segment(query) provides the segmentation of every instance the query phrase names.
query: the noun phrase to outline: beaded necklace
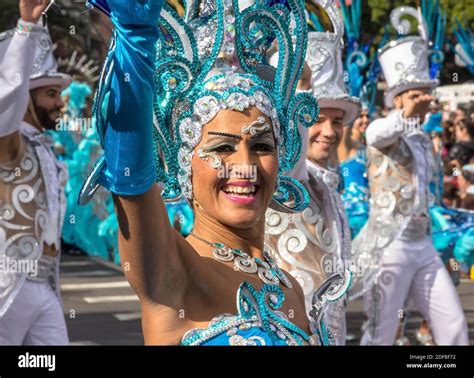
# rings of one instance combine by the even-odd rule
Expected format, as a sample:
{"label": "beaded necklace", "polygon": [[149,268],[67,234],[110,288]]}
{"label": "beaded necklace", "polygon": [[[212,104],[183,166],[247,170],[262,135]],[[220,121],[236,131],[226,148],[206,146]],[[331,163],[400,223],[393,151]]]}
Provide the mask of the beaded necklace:
{"label": "beaded necklace", "polygon": [[240,271],[251,274],[257,273],[258,277],[266,284],[275,285],[279,286],[280,282],[289,288],[292,288],[292,284],[288,278],[272,259],[266,250],[263,251],[264,260],[252,257],[239,249],[233,249],[220,242],[211,242],[191,232],[190,235],[202,242],[214,248],[212,256],[217,260],[224,262],[234,262],[234,269]]}

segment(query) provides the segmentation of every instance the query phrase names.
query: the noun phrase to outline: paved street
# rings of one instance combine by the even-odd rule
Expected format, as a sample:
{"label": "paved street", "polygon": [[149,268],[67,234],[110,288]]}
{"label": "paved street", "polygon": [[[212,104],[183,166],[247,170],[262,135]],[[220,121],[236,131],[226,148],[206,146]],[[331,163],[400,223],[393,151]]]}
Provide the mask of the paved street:
{"label": "paved street", "polygon": [[98,259],[93,259],[83,256],[70,256],[64,255],[61,261],[61,288],[64,312],[72,345],[143,345],[143,338],[141,332],[140,310],[139,301],[120,270],[111,263],[105,263]]}
{"label": "paved street", "polygon": [[[138,299],[128,284],[119,268],[110,263],[84,256],[69,256],[65,255],[62,259],[61,268],[63,306],[68,326],[70,340],[72,345],[143,345],[143,338],[141,334],[140,309]],[[470,343],[474,346],[474,281],[463,281],[458,288],[469,325]],[[364,318],[362,311],[362,300],[350,303],[348,310],[348,332],[356,338],[348,341],[348,345],[357,345],[361,334],[360,327]],[[407,335],[413,343],[415,339],[414,334],[421,318],[418,314],[412,313],[407,324]]]}

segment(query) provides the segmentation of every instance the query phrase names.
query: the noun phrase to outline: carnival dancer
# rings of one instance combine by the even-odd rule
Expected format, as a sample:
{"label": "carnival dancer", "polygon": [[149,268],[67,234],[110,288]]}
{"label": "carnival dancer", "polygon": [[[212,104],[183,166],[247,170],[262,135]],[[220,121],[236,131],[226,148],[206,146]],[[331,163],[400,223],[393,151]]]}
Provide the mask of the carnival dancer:
{"label": "carnival dancer", "polygon": [[[347,94],[343,80],[342,49],[343,26],[340,12],[334,1],[317,2],[309,6],[310,20],[316,20],[311,8],[317,4],[322,5],[329,16],[334,28],[334,34],[323,30],[308,32],[308,49],[306,60],[311,73],[309,85],[301,83],[301,90],[309,89],[318,100],[320,111],[318,119],[310,129],[300,128],[303,140],[301,158],[290,175],[303,183],[310,195],[310,206],[301,213],[289,214],[269,209],[266,216],[266,239],[277,264],[290,272],[302,285],[308,309],[311,304],[312,293],[320,286],[327,277],[337,272],[347,272],[350,255],[351,237],[347,219],[338,189],[339,175],[330,169],[329,164],[342,138],[344,125],[352,123],[358,116],[360,103],[358,99]],[[337,345],[344,345],[346,336],[345,299],[336,302],[328,303],[326,311],[328,326]],[[350,283],[350,274],[346,279],[346,284]]]}
{"label": "carnival dancer", "polygon": [[[349,94],[359,98],[361,102],[361,112],[359,116],[353,123],[344,129],[343,137],[337,151],[339,170],[343,181],[342,198],[349,222],[352,239],[357,235],[368,219],[370,195],[367,176],[367,166],[365,132],[370,122],[374,117],[376,112],[375,105],[378,76],[381,69],[376,56],[376,52],[371,53],[371,43],[364,43],[361,33],[361,22],[362,0],[354,0],[347,6],[344,1],[340,3],[344,22],[346,47],[344,62],[344,74],[347,79]],[[383,46],[387,40],[387,32],[382,37],[378,47]]]}
{"label": "carnival dancer", "polygon": [[[316,294],[311,314],[315,322],[308,322],[302,291],[297,281],[277,267],[264,248],[265,211],[269,205],[290,211],[300,211],[307,206],[307,193],[298,182],[281,174],[294,166],[300,141],[296,125],[311,125],[319,114],[316,100],[310,95],[295,95],[295,89],[301,72],[307,37],[303,1],[288,0],[287,5],[266,5],[263,1],[249,7],[238,1],[215,1],[187,2],[184,20],[160,1],[94,1],[89,2],[110,16],[116,28],[97,94],[95,108],[104,154],[84,186],[80,200],[85,203],[99,183],[113,192],[119,221],[119,248],[126,275],[141,300],[144,337],[147,344],[216,345],[298,345],[308,343],[328,343],[328,337],[320,310],[322,298],[332,300],[342,295],[337,289],[344,278],[337,274]],[[191,200],[195,216],[194,231],[186,240],[170,225],[163,200],[173,199],[181,195]],[[266,48],[277,36],[280,43],[281,60],[276,70],[265,63]],[[280,24],[280,28],[267,28],[262,20],[291,20],[295,21],[296,27],[288,34],[288,25]],[[156,181],[165,183],[165,190],[160,194]],[[294,201],[291,209],[285,205],[290,196]],[[291,37],[295,38],[297,49],[293,49]]]}
{"label": "carnival dancer", "polygon": [[363,107],[360,116],[353,123],[344,129],[342,140],[337,151],[338,158],[340,166],[340,175],[343,181],[343,191],[341,195],[347,215],[352,239],[356,236],[367,221],[370,207],[369,204],[370,195],[367,176],[367,166],[365,139],[365,131],[369,124],[370,120],[370,115],[367,107]]}
{"label": "carnival dancer", "polygon": [[[393,345],[406,298],[410,296],[429,323],[437,345],[459,345],[468,344],[467,326],[459,298],[447,271],[432,244],[429,212],[429,187],[431,171],[429,167],[433,164],[432,143],[420,128],[433,98],[429,93],[438,83],[429,76],[426,39],[416,36],[408,36],[389,43],[379,53],[379,58],[388,87],[385,96],[385,105],[393,110],[387,117],[376,120],[369,125],[366,134],[368,149],[368,172],[371,197],[370,219],[353,242],[353,251],[357,266],[364,267],[364,276],[355,282],[353,297],[365,292],[364,303],[368,323],[361,341],[361,345]],[[400,24],[400,18],[404,12],[403,8],[390,16],[396,29]]]}
{"label": "carnival dancer", "polygon": [[15,29],[0,34],[0,101],[2,108],[0,115],[0,263],[0,345],[57,345],[68,344],[68,337],[59,294],[59,266],[61,231],[65,209],[64,186],[67,179],[67,172],[63,164],[57,161],[51,148],[52,144],[44,134],[44,130],[53,129],[61,115],[61,109],[64,105],[59,92],[69,84],[70,77],[56,71],[57,66],[52,53],[52,44],[46,27],[38,22],[46,8],[48,1],[21,0],[19,4],[21,17]]}

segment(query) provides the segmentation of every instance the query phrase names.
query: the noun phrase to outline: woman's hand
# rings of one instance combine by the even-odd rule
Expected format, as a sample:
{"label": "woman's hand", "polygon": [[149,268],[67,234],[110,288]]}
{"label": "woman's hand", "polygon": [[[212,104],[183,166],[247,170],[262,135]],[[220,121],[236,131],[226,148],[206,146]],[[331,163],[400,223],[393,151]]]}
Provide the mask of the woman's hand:
{"label": "woman's hand", "polygon": [[21,19],[26,22],[37,23],[41,17],[42,13],[46,8],[50,1],[48,0],[19,0],[19,7]]}

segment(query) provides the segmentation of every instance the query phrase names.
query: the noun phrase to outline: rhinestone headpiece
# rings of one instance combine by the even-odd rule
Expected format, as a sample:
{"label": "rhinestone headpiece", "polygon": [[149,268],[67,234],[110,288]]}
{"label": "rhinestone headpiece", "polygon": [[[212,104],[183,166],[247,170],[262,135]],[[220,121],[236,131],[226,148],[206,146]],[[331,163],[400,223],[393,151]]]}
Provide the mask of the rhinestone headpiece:
{"label": "rhinestone headpiece", "polygon": [[[251,106],[255,106],[272,121],[279,152],[279,187],[273,198],[272,207],[285,211],[300,211],[308,205],[308,196],[303,186],[283,173],[292,169],[301,154],[301,142],[297,125],[310,127],[320,114],[316,99],[308,93],[296,94],[296,86],[302,71],[306,51],[307,35],[303,0],[272,1],[268,0],[258,0],[254,2],[234,0],[186,1],[185,18],[179,17],[170,6],[165,6],[161,14],[160,27],[163,37],[157,46],[155,117],[154,137],[156,150],[157,179],[167,184],[162,198],[170,200],[182,195],[191,200],[193,193],[191,179],[191,162],[194,151],[202,136],[202,127],[213,119],[220,110],[227,109],[242,111]],[[266,52],[276,39],[280,56],[276,69],[266,62]],[[294,205],[287,206],[290,199]]]}

